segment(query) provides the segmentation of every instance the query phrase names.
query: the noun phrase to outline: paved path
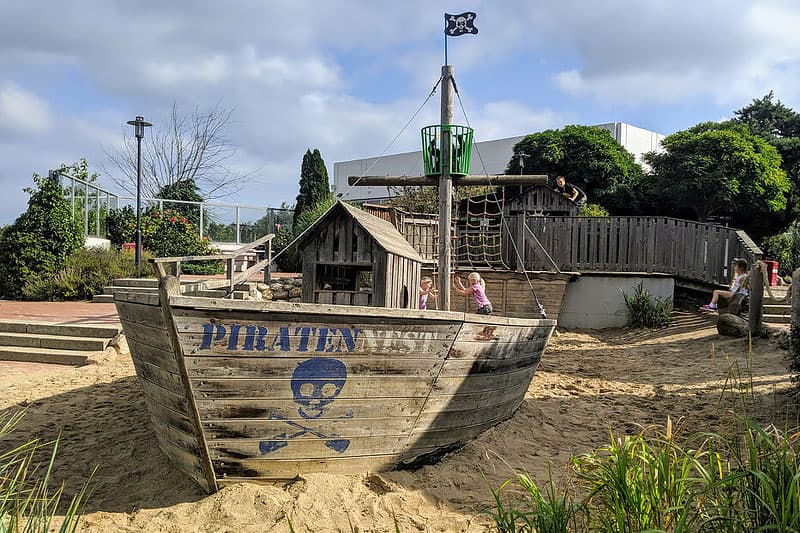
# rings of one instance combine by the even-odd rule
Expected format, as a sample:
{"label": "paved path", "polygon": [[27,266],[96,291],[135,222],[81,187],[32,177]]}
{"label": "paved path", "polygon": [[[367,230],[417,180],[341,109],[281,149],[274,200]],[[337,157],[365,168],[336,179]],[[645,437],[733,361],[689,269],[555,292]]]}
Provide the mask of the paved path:
{"label": "paved path", "polygon": [[60,324],[98,324],[119,325],[119,321],[114,303],[93,303],[84,301],[72,302],[37,302],[15,301],[0,301],[0,320],[15,320],[41,322]]}

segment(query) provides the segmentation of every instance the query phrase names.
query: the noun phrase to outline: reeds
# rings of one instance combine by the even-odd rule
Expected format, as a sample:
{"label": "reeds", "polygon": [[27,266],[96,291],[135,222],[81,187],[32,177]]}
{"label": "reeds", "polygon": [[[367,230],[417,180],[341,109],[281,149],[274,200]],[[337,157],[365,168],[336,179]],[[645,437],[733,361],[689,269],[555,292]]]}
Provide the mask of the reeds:
{"label": "reeds", "polygon": [[657,328],[669,326],[672,320],[671,315],[673,308],[673,303],[670,297],[661,298],[651,295],[649,291],[645,290],[641,281],[634,288],[633,294],[629,295],[621,291],[625,302],[628,318],[628,325],[635,327]]}
{"label": "reeds", "polygon": [[[2,449],[2,443],[18,424],[24,413],[20,412],[0,421],[0,533],[44,533],[50,531],[63,494],[63,484],[54,490],[51,486],[51,478],[55,459],[58,449],[58,441],[43,443],[35,439],[8,450]],[[63,533],[76,531],[88,485],[88,481],[68,504],[63,520],[56,530]],[[46,464],[38,463],[34,458],[44,450],[50,456]]]}

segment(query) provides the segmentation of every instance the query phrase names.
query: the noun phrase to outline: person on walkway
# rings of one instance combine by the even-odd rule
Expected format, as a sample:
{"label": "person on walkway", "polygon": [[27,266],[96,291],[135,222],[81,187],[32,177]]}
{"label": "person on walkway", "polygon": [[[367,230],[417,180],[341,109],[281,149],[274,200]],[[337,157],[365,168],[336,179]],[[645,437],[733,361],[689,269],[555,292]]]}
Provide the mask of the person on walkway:
{"label": "person on walkway", "polygon": [[478,272],[472,272],[468,277],[470,286],[465,289],[459,276],[454,275],[454,290],[462,295],[472,295],[477,307],[476,314],[490,315],[492,311],[492,306],[485,293],[485,283]]}
{"label": "person on walkway", "polygon": [[566,198],[576,205],[578,208],[582,208],[586,201],[586,194],[578,187],[566,182],[564,175],[559,175],[556,179],[556,185],[553,190]]}
{"label": "person on walkway", "polygon": [[711,303],[701,306],[701,310],[708,311],[718,311],[719,298],[724,298],[729,301],[735,294],[739,293],[745,296],[748,295],[748,289],[743,285],[746,278],[748,267],[747,261],[743,259],[737,259],[735,262],[735,275],[730,290],[713,290],[712,297]]}
{"label": "person on walkway", "polygon": [[435,299],[438,292],[438,290],[433,288],[433,280],[429,277],[423,277],[421,281],[420,288],[419,305],[419,309],[423,310],[427,310],[427,301],[429,296]]}

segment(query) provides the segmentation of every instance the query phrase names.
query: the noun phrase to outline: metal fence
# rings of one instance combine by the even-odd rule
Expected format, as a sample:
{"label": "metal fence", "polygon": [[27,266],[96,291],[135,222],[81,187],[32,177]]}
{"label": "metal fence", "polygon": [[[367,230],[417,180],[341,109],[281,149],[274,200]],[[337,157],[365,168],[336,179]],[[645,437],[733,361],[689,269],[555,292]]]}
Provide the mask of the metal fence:
{"label": "metal fence", "polygon": [[[291,229],[293,214],[293,210],[287,209],[216,202],[201,202],[154,198],[142,198],[141,212],[154,208],[161,210],[170,209],[181,212],[194,226],[200,237],[207,237],[216,244],[238,244],[251,242],[269,233],[277,233],[281,228]],[[103,238],[107,236],[106,219],[108,212],[129,206],[135,209],[135,197],[115,194],[97,185],[59,171],[51,171],[51,175],[57,175],[70,203],[73,216],[83,220],[84,236]]]}

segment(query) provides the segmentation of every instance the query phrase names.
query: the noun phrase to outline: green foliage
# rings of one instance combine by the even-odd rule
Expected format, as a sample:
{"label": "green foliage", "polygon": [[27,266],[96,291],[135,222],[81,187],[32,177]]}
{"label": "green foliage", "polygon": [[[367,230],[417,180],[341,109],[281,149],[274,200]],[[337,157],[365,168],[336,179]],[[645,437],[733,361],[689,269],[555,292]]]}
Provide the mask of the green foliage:
{"label": "green foliage", "polygon": [[[205,199],[200,195],[199,188],[192,177],[164,185],[159,189],[157,197],[166,200],[171,200],[201,202]],[[165,207],[178,212],[190,222],[195,228],[199,228],[200,220],[200,206],[192,204],[174,203],[165,202]]]}
{"label": "green foliage", "polygon": [[[102,293],[103,287],[109,285],[113,279],[132,277],[136,275],[134,254],[130,252],[123,253],[116,250],[109,250],[80,248],[67,259],[63,267],[52,276],[35,278],[28,283],[23,289],[23,293],[26,299],[44,301],[91,300],[94,295]],[[143,262],[147,260],[147,254],[143,258]]]}
{"label": "green foliage", "polygon": [[301,167],[301,173],[299,183],[299,192],[296,203],[293,221],[296,224],[301,216],[305,211],[313,209],[331,195],[328,175],[324,161],[318,149],[314,149],[313,153],[310,149],[304,155]]}
{"label": "green foliage", "polygon": [[626,306],[628,317],[628,325],[634,327],[656,328],[668,326],[671,322],[672,303],[672,299],[668,297],[660,298],[651,295],[647,290],[643,289],[643,284],[641,281],[634,289],[634,293],[630,296],[623,291],[622,293]]}
{"label": "green foliage", "polygon": [[795,269],[800,268],[800,220],[794,220],[783,233],[767,238],[764,243],[765,253],[767,257],[774,257],[779,263],[779,273],[782,275],[791,275]]}
{"label": "green foliage", "polygon": [[[596,127],[571,125],[559,130],[548,130],[527,136],[516,145],[506,170],[506,174],[533,174],[564,175],[568,181],[582,188],[589,199],[603,205],[613,213],[628,212],[634,203],[636,189],[643,171],[635,161],[634,156],[617,143],[608,131]],[[527,155],[524,159],[524,168],[520,167],[520,153]]]}
{"label": "green foliage", "polygon": [[273,247],[276,253],[282,254],[276,258],[276,263],[281,270],[287,272],[299,272],[302,268],[302,259],[296,247],[293,243],[306,229],[312,225],[337,202],[330,193],[327,197],[323,197],[320,202],[311,209],[306,210],[296,221],[293,225],[291,231],[282,229],[278,233],[273,243]]}
{"label": "green foliage", "polygon": [[[71,533],[77,530],[87,494],[88,481],[67,505],[63,521],[57,530],[52,523],[61,503],[64,487],[52,488],[53,467],[58,448],[59,442],[44,442],[34,439],[12,448],[5,446],[0,447],[0,533],[24,532],[35,533],[54,531],[61,533]],[[10,416],[6,415],[0,416],[0,445],[10,442],[9,438],[24,414],[20,412]],[[46,464],[37,463],[36,457],[43,453],[50,457]]]}
{"label": "green foliage", "polygon": [[89,172],[89,165],[86,158],[82,157],[80,160],[71,164],[61,164],[57,170],[67,175],[89,183],[95,183],[97,180],[98,174],[94,172]]}
{"label": "green foliage", "polygon": [[[207,238],[201,238],[187,218],[179,212],[168,209],[160,210],[152,208],[148,210],[142,221],[142,236],[143,248],[152,252],[155,257],[165,257],[199,255],[209,255],[213,253]],[[224,266],[220,260],[194,263],[186,263],[182,265],[183,271],[189,274],[212,274],[224,272]]]}
{"label": "green foliage", "polygon": [[[571,491],[557,497],[551,478],[543,496],[536,485],[526,476],[519,476],[517,481],[526,494],[528,501],[518,504],[502,500],[500,493],[511,481],[505,482],[495,494],[495,509],[491,513],[498,531],[530,532],[555,531],[601,531],[633,533],[643,531],[665,531],[687,533],[698,531],[741,532],[763,531],[796,532],[800,527],[800,427],[782,432],[771,426],[764,428],[744,418],[730,437],[698,432],[685,437],[673,432],[670,420],[663,432],[651,429],[632,436],[610,436],[610,444],[587,454],[572,458],[576,476]],[[572,493],[584,499],[576,503],[571,498]]]}
{"label": "green foliage", "polygon": [[782,167],[792,184],[787,212],[787,219],[796,218],[800,213],[800,114],[784,105],[778,100],[773,100],[775,94],[771,91],[761,99],[754,99],[752,103],[735,112],[736,117],[733,121],[747,126],[753,134],[760,136],[774,146],[781,155]]}
{"label": "green foliage", "polygon": [[34,278],[50,276],[59,269],[69,255],[83,245],[84,239],[83,233],[72,217],[69,204],[64,196],[64,192],[57,179],[48,177],[44,178],[34,175],[33,179],[38,189],[26,189],[30,194],[27,211],[17,218],[15,222],[3,232],[0,242],[0,296],[9,299],[21,298],[23,287]]}
{"label": "green foliage", "polygon": [[111,210],[106,217],[106,235],[113,245],[119,247],[124,243],[135,242],[136,220],[136,215],[132,206],[126,206],[121,209]]}
{"label": "green foliage", "polygon": [[789,183],[782,168],[780,156],[773,146],[748,131],[746,127],[730,123],[714,123],[708,122],[674,134],[661,141],[665,152],[646,154],[645,158],[652,167],[652,174],[645,179],[643,188],[651,194],[650,202],[654,209],[663,210],[663,206],[674,209],[690,209],[698,220],[705,221],[709,215],[725,215],[733,217],[733,226],[758,233],[758,223],[781,212],[786,206],[786,193],[789,189]]}
{"label": "green foliage", "polygon": [[598,204],[587,203],[583,205],[583,206],[578,216],[589,217],[609,217],[609,212]]}

